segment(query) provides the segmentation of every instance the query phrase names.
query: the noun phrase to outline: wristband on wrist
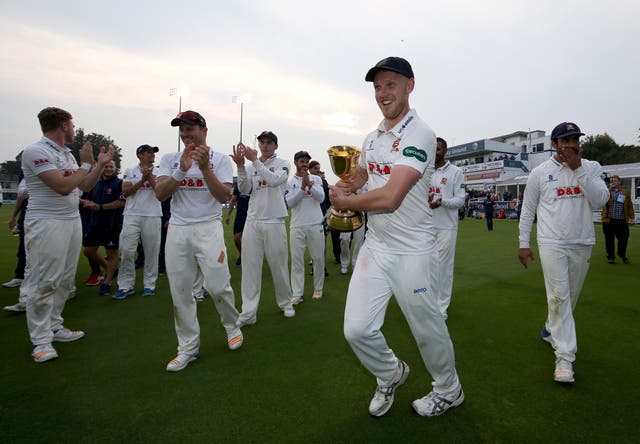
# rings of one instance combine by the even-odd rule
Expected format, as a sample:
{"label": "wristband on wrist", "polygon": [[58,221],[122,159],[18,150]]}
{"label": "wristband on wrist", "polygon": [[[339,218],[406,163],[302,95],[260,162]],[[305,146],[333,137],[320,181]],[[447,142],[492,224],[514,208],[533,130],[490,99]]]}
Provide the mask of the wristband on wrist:
{"label": "wristband on wrist", "polygon": [[91,163],[86,162],[82,162],[81,166],[78,168],[83,169],[90,171],[92,167]]}
{"label": "wristband on wrist", "polygon": [[171,177],[175,180],[179,182],[180,182],[185,179],[186,175],[186,172],[178,168],[173,173]]}

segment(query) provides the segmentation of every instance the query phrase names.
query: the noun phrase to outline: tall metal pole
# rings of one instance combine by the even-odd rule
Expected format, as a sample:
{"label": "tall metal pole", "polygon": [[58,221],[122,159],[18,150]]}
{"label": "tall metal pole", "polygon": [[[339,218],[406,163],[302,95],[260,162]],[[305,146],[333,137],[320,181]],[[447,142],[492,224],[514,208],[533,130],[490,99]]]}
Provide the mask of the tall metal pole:
{"label": "tall metal pole", "polygon": [[[180,140],[181,142],[180,133],[178,129],[177,145],[178,147],[178,152],[180,152]],[[179,115],[181,112],[181,94],[179,97]]]}
{"label": "tall metal pole", "polygon": [[240,141],[242,144],[243,126],[243,102],[241,102],[241,111],[240,128]]}

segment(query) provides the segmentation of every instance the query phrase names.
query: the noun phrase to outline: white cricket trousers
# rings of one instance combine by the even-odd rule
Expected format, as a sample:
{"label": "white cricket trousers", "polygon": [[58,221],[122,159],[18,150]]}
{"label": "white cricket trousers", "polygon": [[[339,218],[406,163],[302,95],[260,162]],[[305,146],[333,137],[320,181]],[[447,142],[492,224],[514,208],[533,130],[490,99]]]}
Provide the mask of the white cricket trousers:
{"label": "white cricket trousers", "polygon": [[125,215],[119,241],[121,260],[118,277],[118,288],[121,290],[127,290],[135,287],[135,268],[134,259],[138,244],[138,240],[141,240],[144,251],[143,288],[155,289],[156,282],[158,274],[158,265],[161,237],[161,217],[157,216],[149,216]]}
{"label": "white cricket trousers", "polygon": [[445,316],[451,301],[453,283],[454,263],[457,235],[457,230],[435,228],[436,248],[439,259],[437,266],[437,273],[440,284],[434,289],[437,293],[440,312]]}
{"label": "white cricket trousers", "polygon": [[26,319],[31,341],[34,346],[52,343],[53,338],[53,332],[63,327],[62,313],[66,301],[75,285],[76,272],[79,258],[82,238],[82,230],[80,218],[74,219],[41,219],[25,221],[25,241],[26,263],[24,286],[31,293],[27,295]]}
{"label": "white cricket trousers", "polygon": [[433,379],[433,390],[444,396],[451,396],[459,390],[460,384],[455,367],[455,359],[453,347],[446,324],[439,310],[437,300],[433,290],[438,283],[434,270],[435,255],[398,255],[375,252],[369,248],[366,240],[360,252],[349,284],[344,319],[344,335],[361,363],[377,378],[378,386],[389,386],[397,375],[397,363],[398,359],[389,347],[381,330],[390,298],[393,293],[408,323],[417,344],[425,365]]}
{"label": "white cricket trousers", "polygon": [[248,220],[243,231],[241,254],[242,258],[241,268],[242,272],[241,286],[242,298],[242,312],[240,316],[240,321],[255,321],[260,298],[263,262],[265,255],[270,268],[275,290],[276,303],[281,310],[292,306],[292,294],[289,280],[288,261],[288,246],[286,228],[284,223],[266,223]]}
{"label": "white cricket trousers", "polygon": [[544,276],[548,308],[548,317],[545,325],[551,335],[556,357],[574,362],[577,349],[577,341],[575,325],[573,314],[585,279],[589,268],[592,246],[588,245],[539,245],[539,253]]}
{"label": "white cricket trousers", "polygon": [[325,264],[324,245],[325,241],[323,228],[322,224],[315,224],[296,227],[290,227],[291,274],[291,284],[292,294],[294,298],[303,296],[304,291],[305,271],[305,250],[308,248],[313,264],[313,278],[315,291],[322,291],[324,284],[324,272]]}
{"label": "white cricket trousers", "polygon": [[[346,232],[340,233],[340,242],[341,250],[340,257],[341,267],[348,267],[350,262],[353,267],[355,266],[360,249],[364,240],[365,232],[364,225],[354,232]],[[353,254],[350,254],[350,242],[353,235]]]}
{"label": "white cricket trousers", "polygon": [[227,334],[235,332],[238,314],[234,304],[234,294],[230,284],[230,275],[228,267],[226,248],[223,236],[223,230],[220,220],[206,222],[194,223],[187,225],[169,225],[165,249],[165,262],[174,308],[174,320],[178,343],[178,353],[195,354],[199,352],[200,340],[200,329],[197,317],[197,303],[193,297],[192,292],[198,266],[204,276],[205,287],[211,296]]}

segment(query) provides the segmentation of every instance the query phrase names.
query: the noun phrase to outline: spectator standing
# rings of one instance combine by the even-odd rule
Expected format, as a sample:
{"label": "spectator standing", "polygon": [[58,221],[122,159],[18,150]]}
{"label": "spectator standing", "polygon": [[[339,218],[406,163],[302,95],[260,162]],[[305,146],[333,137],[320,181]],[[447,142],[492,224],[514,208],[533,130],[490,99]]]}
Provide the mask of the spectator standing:
{"label": "spectator standing", "polygon": [[494,202],[490,193],[486,195],[484,202],[483,200],[484,213],[488,231],[493,231],[493,220],[494,206]]}
{"label": "spectator standing", "polygon": [[[117,177],[115,163],[111,161],[104,166],[102,177],[91,191],[90,198],[82,204],[92,212],[91,217],[83,242],[85,257],[99,264],[105,271],[105,278],[98,291],[98,295],[107,295],[111,293],[111,284],[118,266],[118,258],[119,238],[122,227],[123,215],[123,208],[125,204],[125,199],[122,193],[122,180]],[[98,251],[99,246],[104,246],[106,253],[106,260]]]}
{"label": "spectator standing", "polygon": [[629,225],[635,221],[635,215],[633,205],[631,201],[629,190],[620,188],[620,176],[614,175],[610,177],[609,189],[610,187],[610,196],[601,213],[602,226],[605,238],[605,246],[609,265],[615,263],[615,239],[618,238],[617,253],[625,265],[631,263],[626,255],[626,251],[629,237]]}

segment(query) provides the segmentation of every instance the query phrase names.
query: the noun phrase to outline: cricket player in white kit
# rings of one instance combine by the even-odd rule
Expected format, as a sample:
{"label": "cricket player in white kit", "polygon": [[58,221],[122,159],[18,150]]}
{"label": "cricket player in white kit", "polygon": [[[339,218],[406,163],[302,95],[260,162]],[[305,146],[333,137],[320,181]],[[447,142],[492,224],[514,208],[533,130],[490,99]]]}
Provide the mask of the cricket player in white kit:
{"label": "cricket player in white kit", "polygon": [[197,301],[191,296],[196,276],[196,266],[200,268],[204,278],[204,285],[214,303],[227,334],[228,346],[232,351],[239,348],[244,340],[241,331],[237,326],[238,313],[234,305],[234,294],[230,284],[230,276],[221,220],[222,206],[230,197],[233,177],[232,163],[228,156],[214,151],[206,144],[207,128],[205,119],[196,111],[184,111],[171,121],[171,126],[179,126],[180,136],[185,146],[185,151],[164,155],[161,160],[155,191],[159,202],[171,197],[171,217],[167,234],[165,262],[174,308],[175,327],[178,340],[178,355],[167,364],[167,371],[181,371],[192,361],[199,358],[200,329],[197,317]]}
{"label": "cricket player in white kit", "polygon": [[[412,402],[413,409],[420,415],[435,416],[463,403],[464,395],[455,367],[454,352],[445,321],[440,313],[435,288],[439,280],[435,272],[436,253],[431,211],[427,201],[436,148],[435,134],[409,105],[409,96],[415,84],[412,68],[406,60],[398,57],[389,57],[381,61],[368,71],[365,80],[373,82],[375,97],[384,117],[378,128],[365,138],[358,170],[348,182],[339,181],[330,191],[331,201],[336,208],[368,211],[368,231],[349,285],[344,320],[344,334],[361,363],[376,377],[378,386],[369,406],[369,413],[374,416],[383,416],[392,406],[395,389],[406,381],[410,367],[397,357],[389,347],[381,330],[390,297],[394,295],[407,321],[417,343],[425,365],[433,378],[433,389],[428,395]],[[354,194],[366,181],[369,187],[366,193]]]}
{"label": "cricket player in white kit", "polygon": [[160,149],[145,144],[137,148],[136,154],[140,161],[136,166],[125,170],[122,186],[122,192],[126,198],[123,223],[119,243],[121,260],[118,277],[118,284],[119,290],[113,295],[113,299],[123,299],[135,293],[135,269],[134,258],[139,240],[141,240],[145,255],[143,274],[143,296],[150,296],[155,294],[155,287],[158,274],[158,262],[161,238],[161,218],[162,214],[161,203],[156,197],[155,192],[156,182],[154,174],[154,166],[155,154]]}
{"label": "cricket player in white kit", "polygon": [[535,259],[530,246],[530,236],[534,218],[537,214],[537,240],[547,296],[548,316],[540,336],[554,347],[556,359],[554,380],[561,383],[574,383],[573,364],[578,347],[573,313],[589,268],[592,248],[596,241],[591,209],[600,209],[609,200],[609,192],[602,176],[602,169],[599,163],[582,158],[583,153],[578,139],[583,134],[575,123],[565,122],[554,127],[551,135],[552,147],[556,149],[555,155],[532,170],[526,183],[519,226],[519,259],[526,269],[528,261]]}
{"label": "cricket player in white kit", "polygon": [[33,348],[32,355],[35,362],[44,362],[58,357],[56,350],[51,346],[52,342],[69,342],[82,338],[85,332],[69,330],[63,326],[62,312],[66,301],[75,287],[75,278],[81,246],[82,231],[78,208],[80,195],[78,188],[84,191],[90,191],[101,176],[103,168],[113,158],[114,150],[111,145],[108,150],[101,146],[97,162],[94,166],[93,148],[87,140],[79,152],[80,168],[67,144],[73,143],[75,128],[70,112],[57,108],[51,107],[42,110],[38,115],[43,137],[25,149],[22,156],[22,166],[29,195],[29,200],[25,220],[25,245],[27,265],[23,285],[29,291],[26,308],[27,324]]}
{"label": "cricket player in white kit", "polygon": [[[284,197],[286,190],[290,164],[287,160],[278,158],[275,153],[278,146],[277,136],[272,131],[264,131],[258,136],[260,155],[258,159],[258,151],[240,143],[233,148],[233,158],[238,168],[238,188],[241,193],[250,196],[247,218],[243,233],[242,248],[242,278],[241,282],[242,300],[242,310],[239,320],[239,326],[256,324],[260,296],[263,260],[265,256],[270,267],[274,284],[277,305],[283,312],[285,317],[295,317],[291,287],[289,282],[287,237],[285,219],[288,215]],[[245,166],[245,159],[252,163]]]}
{"label": "cricket player in white kit", "polygon": [[436,247],[439,258],[437,274],[440,281],[437,289],[440,311],[446,320],[448,316],[448,309],[451,299],[453,284],[453,275],[458,223],[458,209],[464,205],[466,194],[463,171],[445,159],[447,144],[445,140],[438,136],[435,163],[435,171],[432,177],[429,192],[429,205],[433,211],[433,222],[436,241]]}
{"label": "cricket player in white kit", "polygon": [[321,177],[309,174],[308,167],[311,157],[307,151],[300,151],[294,154],[294,163],[296,167],[296,174],[289,180],[285,196],[287,205],[291,209],[290,232],[291,267],[291,286],[294,303],[302,302],[304,298],[305,262],[304,255],[307,247],[313,263],[313,276],[314,286],[313,299],[321,299],[323,295],[325,261],[324,256],[324,231],[322,223],[323,217],[320,205],[325,197]]}

